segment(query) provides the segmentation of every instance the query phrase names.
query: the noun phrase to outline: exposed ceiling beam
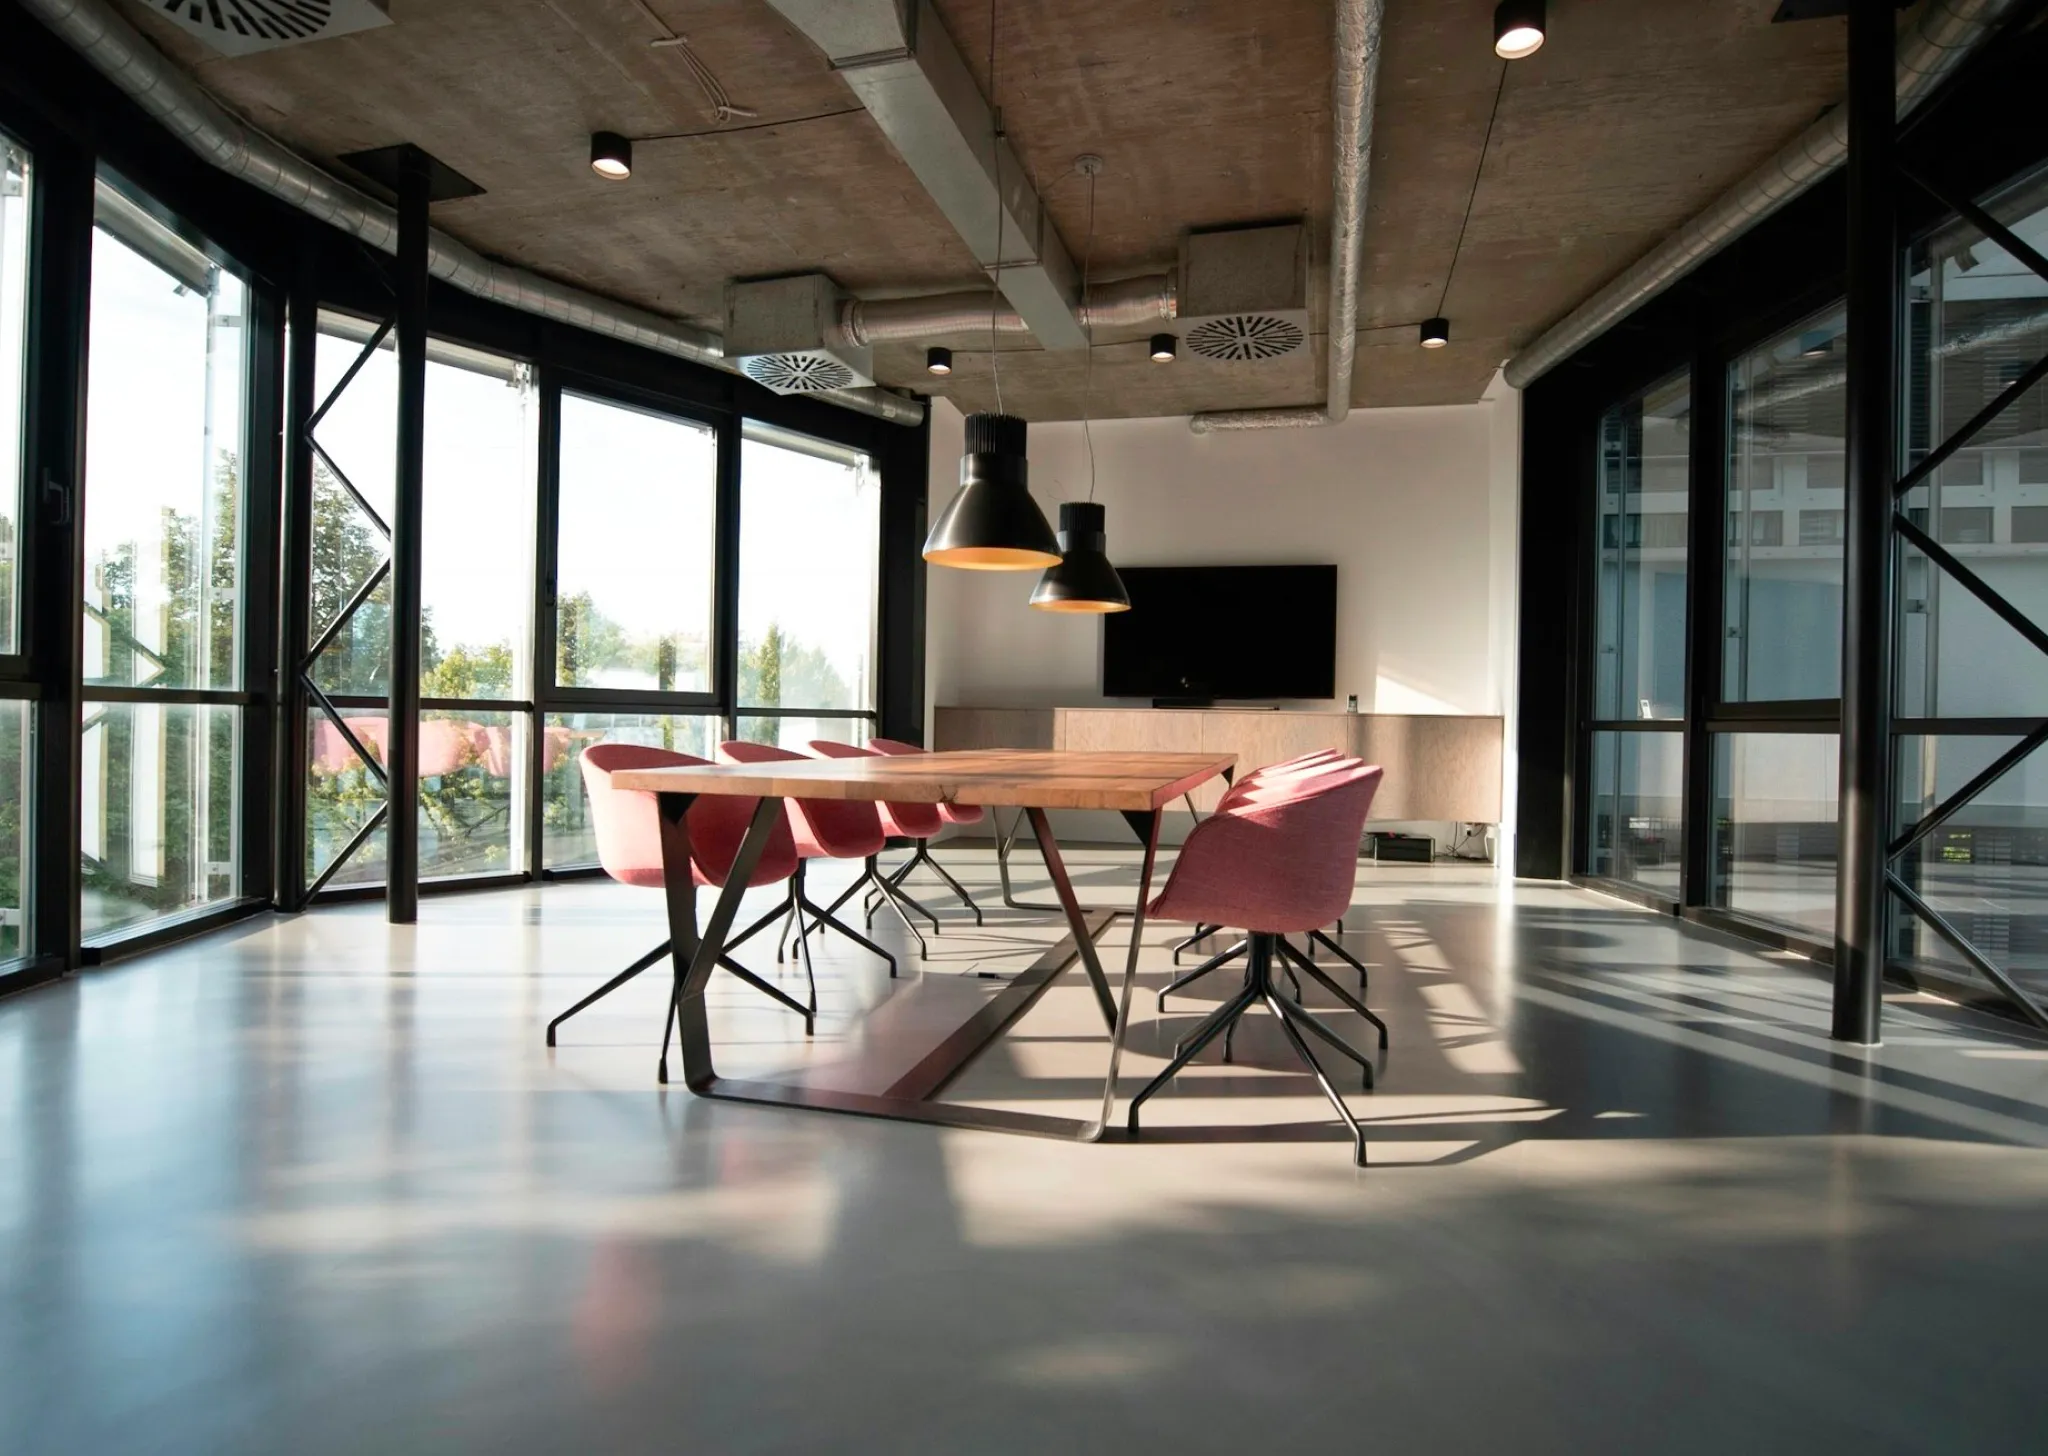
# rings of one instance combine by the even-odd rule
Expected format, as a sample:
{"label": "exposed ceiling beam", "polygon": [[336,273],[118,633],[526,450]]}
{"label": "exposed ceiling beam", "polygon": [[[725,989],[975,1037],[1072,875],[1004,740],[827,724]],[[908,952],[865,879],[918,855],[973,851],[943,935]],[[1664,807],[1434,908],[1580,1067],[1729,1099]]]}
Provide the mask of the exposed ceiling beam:
{"label": "exposed ceiling beam", "polygon": [[1089,342],[1078,311],[1078,272],[1020,161],[998,130],[997,117],[928,0],[768,0],[773,7],[820,47],[1041,345],[1048,349],[1084,349]]}

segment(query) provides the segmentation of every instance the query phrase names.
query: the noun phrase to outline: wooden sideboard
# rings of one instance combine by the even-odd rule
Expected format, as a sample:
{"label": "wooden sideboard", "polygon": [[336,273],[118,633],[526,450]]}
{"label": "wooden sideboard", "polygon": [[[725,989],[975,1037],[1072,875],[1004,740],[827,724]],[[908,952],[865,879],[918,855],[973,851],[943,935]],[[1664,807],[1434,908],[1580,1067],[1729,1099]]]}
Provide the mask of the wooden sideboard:
{"label": "wooden sideboard", "polygon": [[[1320,749],[1333,749],[1381,765],[1387,771],[1370,816],[1376,820],[1499,823],[1502,806],[1503,721],[1500,717],[1215,709],[997,708],[936,707],[933,747],[939,751],[996,748],[1235,753],[1240,772]],[[1212,785],[1196,793],[1196,804],[1208,808],[1222,790]]]}

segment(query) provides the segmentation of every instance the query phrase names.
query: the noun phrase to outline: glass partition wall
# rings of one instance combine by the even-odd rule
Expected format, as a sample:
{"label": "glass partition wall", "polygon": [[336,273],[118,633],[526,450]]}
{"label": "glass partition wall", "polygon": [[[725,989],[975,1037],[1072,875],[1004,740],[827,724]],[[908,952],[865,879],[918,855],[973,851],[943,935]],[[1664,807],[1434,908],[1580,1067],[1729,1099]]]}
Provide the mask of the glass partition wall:
{"label": "glass partition wall", "polygon": [[[2025,743],[2048,718],[2048,660],[2009,623],[1908,539],[1900,541],[1896,820],[1912,824],[2017,750],[2019,756],[1900,859],[1896,871],[1934,910],[2037,999],[2048,995],[2048,763]],[[1960,218],[1916,248],[1908,273],[1907,463],[1916,464],[2026,375],[2048,351],[2048,282],[1995,238]],[[2020,393],[1904,498],[1907,517],[2034,625],[2048,623],[2048,388],[2036,383]],[[1919,915],[1895,916],[1893,954],[1910,966],[1982,985],[1981,973]],[[2036,254],[2048,252],[2048,171],[1986,199],[1985,210]]]}
{"label": "glass partition wall", "polygon": [[[1832,947],[1835,920],[1844,548],[1847,339],[1840,305],[1810,313],[1736,348],[1705,347],[1691,366],[1608,407],[1597,422],[1580,697],[1574,870],[1579,875],[1817,952]],[[2048,995],[2048,772],[2038,748],[2048,740],[2048,365],[2048,168],[1956,209],[1914,245],[1906,262],[1898,470],[1915,472],[1894,540],[1894,871],[1906,887],[1891,916],[1891,964],[1925,980],[1995,990],[1991,968],[2037,996]],[[1688,575],[1687,562],[1718,546],[1723,559],[1711,580]],[[1924,815],[1937,821],[1908,843]]]}
{"label": "glass partition wall", "polygon": [[1598,877],[1631,882],[1676,899],[1683,834],[1682,723],[1685,713],[1691,401],[1688,376],[1680,373],[1611,409],[1600,421],[1595,556],[1595,652],[1593,668],[1587,872]]}

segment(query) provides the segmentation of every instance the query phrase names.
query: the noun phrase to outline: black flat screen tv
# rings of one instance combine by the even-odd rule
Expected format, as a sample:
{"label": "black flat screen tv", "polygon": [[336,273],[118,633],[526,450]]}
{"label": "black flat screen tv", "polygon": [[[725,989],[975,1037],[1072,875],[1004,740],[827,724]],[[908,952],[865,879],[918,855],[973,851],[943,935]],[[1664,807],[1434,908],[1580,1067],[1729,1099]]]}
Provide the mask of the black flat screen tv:
{"label": "black flat screen tv", "polygon": [[1102,689],[1105,696],[1201,703],[1223,700],[1331,699],[1334,695],[1338,568],[1331,565],[1119,568],[1131,602],[1131,610],[1104,618]]}

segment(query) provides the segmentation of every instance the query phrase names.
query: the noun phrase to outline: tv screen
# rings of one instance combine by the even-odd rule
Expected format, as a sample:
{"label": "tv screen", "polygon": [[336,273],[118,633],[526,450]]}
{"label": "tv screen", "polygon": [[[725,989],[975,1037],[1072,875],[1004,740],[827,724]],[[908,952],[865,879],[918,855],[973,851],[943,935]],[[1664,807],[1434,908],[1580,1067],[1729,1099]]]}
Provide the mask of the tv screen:
{"label": "tv screen", "polygon": [[1333,565],[1120,568],[1132,608],[1105,618],[1102,687],[1105,696],[1189,701],[1299,699],[1333,698],[1337,602],[1337,568]]}

